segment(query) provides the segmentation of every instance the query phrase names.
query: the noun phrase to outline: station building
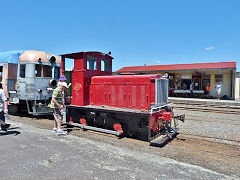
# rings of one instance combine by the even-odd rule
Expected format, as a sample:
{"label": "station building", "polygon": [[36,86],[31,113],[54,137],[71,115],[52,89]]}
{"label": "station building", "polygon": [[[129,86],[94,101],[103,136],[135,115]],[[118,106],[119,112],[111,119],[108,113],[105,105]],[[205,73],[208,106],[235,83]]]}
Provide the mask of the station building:
{"label": "station building", "polygon": [[205,63],[183,64],[159,65],[154,65],[146,66],[148,65],[140,66],[124,67],[115,72],[118,74],[124,73],[147,74],[165,74],[167,73],[169,81],[169,89],[173,92],[172,96],[182,96],[190,94],[190,85],[193,81],[193,89],[194,95],[197,95],[199,97],[205,97],[204,95],[208,82],[211,87],[210,93],[213,98],[217,96],[215,88],[215,84],[219,82],[223,84],[221,95],[222,98],[229,99],[239,99],[239,83],[240,85],[239,73],[236,73],[236,62],[216,62],[214,63]]}

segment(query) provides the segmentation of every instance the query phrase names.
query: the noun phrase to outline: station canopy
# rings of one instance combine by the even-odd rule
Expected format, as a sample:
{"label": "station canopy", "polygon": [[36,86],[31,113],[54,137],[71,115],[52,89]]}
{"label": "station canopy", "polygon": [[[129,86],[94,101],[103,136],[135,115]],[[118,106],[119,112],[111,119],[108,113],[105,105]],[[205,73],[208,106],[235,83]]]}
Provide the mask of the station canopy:
{"label": "station canopy", "polygon": [[156,65],[134,66],[124,67],[116,71],[117,72],[128,72],[137,73],[142,72],[147,73],[164,72],[169,71],[167,72],[174,71],[179,71],[190,70],[195,71],[206,70],[210,71],[215,70],[236,70],[236,63],[235,61],[233,62],[217,62],[201,63],[183,64],[179,64],[161,65]]}
{"label": "station canopy", "polygon": [[14,50],[12,51],[0,52],[0,63],[9,63],[18,64],[19,58],[20,55],[26,51],[27,50]]}

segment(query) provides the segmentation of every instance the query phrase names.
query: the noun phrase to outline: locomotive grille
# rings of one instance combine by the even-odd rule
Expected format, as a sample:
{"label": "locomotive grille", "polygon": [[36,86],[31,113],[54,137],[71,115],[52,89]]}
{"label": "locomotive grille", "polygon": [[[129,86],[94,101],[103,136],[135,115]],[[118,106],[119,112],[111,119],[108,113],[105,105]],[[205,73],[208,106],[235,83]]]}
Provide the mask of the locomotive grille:
{"label": "locomotive grille", "polygon": [[163,105],[167,103],[168,99],[168,79],[155,79],[155,105]]}

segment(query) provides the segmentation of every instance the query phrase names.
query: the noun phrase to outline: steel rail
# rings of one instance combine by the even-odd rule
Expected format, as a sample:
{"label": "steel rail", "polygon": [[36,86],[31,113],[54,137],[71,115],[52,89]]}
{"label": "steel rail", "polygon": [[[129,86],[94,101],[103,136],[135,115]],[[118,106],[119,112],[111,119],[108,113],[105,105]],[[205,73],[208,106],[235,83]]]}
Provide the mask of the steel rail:
{"label": "steel rail", "polygon": [[174,105],[172,106],[176,109],[183,109],[195,111],[208,112],[212,112],[226,114],[235,114],[240,115],[240,108],[239,110],[225,109],[220,109],[214,108],[208,107],[210,108],[204,107],[205,108],[201,107],[194,107],[190,105],[182,106],[178,106]]}

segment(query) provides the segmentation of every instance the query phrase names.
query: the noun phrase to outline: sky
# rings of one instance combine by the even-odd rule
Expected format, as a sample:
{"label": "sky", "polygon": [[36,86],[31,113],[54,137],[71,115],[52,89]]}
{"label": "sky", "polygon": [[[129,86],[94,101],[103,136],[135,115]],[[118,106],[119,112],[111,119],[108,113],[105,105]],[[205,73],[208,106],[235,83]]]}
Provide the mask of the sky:
{"label": "sky", "polygon": [[[59,55],[69,53],[84,51],[99,51],[105,53],[111,51],[114,58],[113,63],[113,72],[125,66],[159,65],[174,64],[215,62],[233,61],[237,61],[237,71],[240,71],[240,0],[0,0],[0,52],[14,50],[33,50],[46,51],[53,54]],[[66,65],[70,67],[70,63]]]}

